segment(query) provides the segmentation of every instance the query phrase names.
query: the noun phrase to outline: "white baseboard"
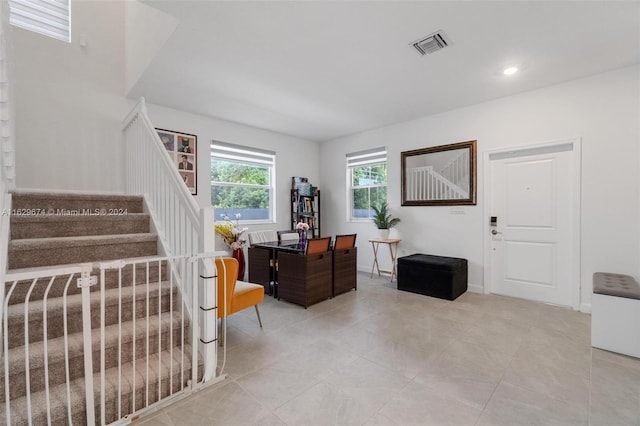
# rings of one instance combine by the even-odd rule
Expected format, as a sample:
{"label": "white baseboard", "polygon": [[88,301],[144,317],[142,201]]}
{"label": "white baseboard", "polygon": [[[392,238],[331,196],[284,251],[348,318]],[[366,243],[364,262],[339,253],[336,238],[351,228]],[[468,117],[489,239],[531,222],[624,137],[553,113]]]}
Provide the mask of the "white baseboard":
{"label": "white baseboard", "polygon": [[366,272],[370,273],[371,271],[370,266],[369,268],[365,267],[362,265],[357,265],[357,271],[362,272]]}
{"label": "white baseboard", "polygon": [[590,303],[581,303],[579,311],[581,312],[591,314],[592,310],[592,308]]}
{"label": "white baseboard", "polygon": [[484,289],[483,286],[474,284],[468,284],[467,289],[470,292],[482,294],[484,293]]}

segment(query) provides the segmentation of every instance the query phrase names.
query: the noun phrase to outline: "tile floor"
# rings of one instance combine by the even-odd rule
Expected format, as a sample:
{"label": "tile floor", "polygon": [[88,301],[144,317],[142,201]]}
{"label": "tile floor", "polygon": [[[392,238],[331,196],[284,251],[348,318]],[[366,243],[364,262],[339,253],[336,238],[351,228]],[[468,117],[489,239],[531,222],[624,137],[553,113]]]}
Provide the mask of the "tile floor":
{"label": "tile floor", "polygon": [[640,425],[640,360],[590,348],[590,316],[562,308],[505,297],[467,293],[452,302],[399,291],[386,280],[359,273],[359,289],[305,309],[267,296],[260,308],[265,329],[259,329],[253,308],[229,317],[226,371],[228,379],[141,420],[138,425],[538,425]]}

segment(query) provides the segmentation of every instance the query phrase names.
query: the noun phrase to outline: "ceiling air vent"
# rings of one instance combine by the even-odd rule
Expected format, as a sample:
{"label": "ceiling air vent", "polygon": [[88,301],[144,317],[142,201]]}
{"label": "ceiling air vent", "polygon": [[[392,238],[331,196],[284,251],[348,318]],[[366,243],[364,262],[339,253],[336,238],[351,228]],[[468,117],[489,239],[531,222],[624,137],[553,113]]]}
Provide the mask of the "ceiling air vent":
{"label": "ceiling air vent", "polygon": [[426,37],[412,43],[413,47],[422,55],[431,54],[448,46],[450,43],[442,31],[438,31]]}

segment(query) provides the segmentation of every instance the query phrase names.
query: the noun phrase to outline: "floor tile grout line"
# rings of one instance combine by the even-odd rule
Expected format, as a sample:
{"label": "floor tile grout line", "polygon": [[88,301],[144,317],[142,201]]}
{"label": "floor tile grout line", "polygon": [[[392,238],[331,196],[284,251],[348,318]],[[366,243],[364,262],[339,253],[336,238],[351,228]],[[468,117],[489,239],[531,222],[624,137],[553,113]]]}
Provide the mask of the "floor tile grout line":
{"label": "floor tile grout line", "polygon": [[[369,349],[365,355],[359,351],[351,354],[358,356],[353,362],[358,362],[362,359],[369,361],[384,369],[392,374],[404,377],[409,381],[401,388],[404,389],[411,383],[417,383],[416,379],[420,373],[426,369],[423,368],[411,378],[409,378],[396,371],[389,368],[388,363],[383,363],[367,358],[371,353],[372,349]],[[506,384],[505,379],[508,369],[506,367],[502,372],[498,381],[492,391],[484,406],[474,424],[478,424],[483,415],[487,414],[487,408],[495,399],[496,393],[500,385]],[[593,404],[593,382],[594,360],[593,350],[590,350],[589,357],[589,397],[588,408],[589,406],[588,422],[591,423],[592,410]],[[330,313],[349,306],[354,303],[354,299],[336,306],[313,317],[318,319],[322,316],[330,316]],[[475,324],[476,325],[486,319],[487,315],[491,312],[488,303],[484,303],[479,308],[478,312],[483,312],[479,317]],[[377,300],[383,298],[383,292],[375,292],[365,293],[365,296],[371,299],[372,306],[377,305]],[[384,408],[395,398],[399,391],[395,391],[395,394],[378,407],[374,415],[368,417],[370,419],[381,413]],[[522,339],[518,344],[516,351],[509,352],[509,366],[513,363],[520,349],[526,340]],[[361,322],[367,321],[363,318],[355,322],[347,324],[339,328],[340,332],[356,326]],[[310,319],[310,317],[304,318],[296,318],[292,320],[286,317],[287,326],[299,323]],[[447,305],[440,305],[436,309],[432,306],[425,307],[433,312],[436,311],[440,312],[444,309],[447,309]],[[439,356],[456,341],[465,341],[461,338],[457,338],[449,341],[445,347],[441,352]],[[417,310],[420,309],[420,304],[407,299],[411,302],[410,307]],[[402,306],[403,301],[398,301],[394,299],[393,307],[397,308]],[[536,390],[524,388],[516,385],[508,385],[515,386],[525,390],[540,394]],[[311,345],[321,339],[313,339],[312,341],[305,344],[305,346]],[[551,329],[547,328],[548,330],[562,334],[563,330]],[[497,316],[496,320],[509,321],[506,317],[501,318]],[[340,346],[336,341],[329,339],[332,344]],[[279,416],[275,415],[275,411],[268,411],[282,421]],[[327,384],[326,378],[320,378],[319,380]],[[542,314],[538,312],[537,315],[539,318]],[[323,338],[330,337],[325,335]],[[345,351],[350,352],[349,348]],[[576,322],[582,322],[582,319]],[[464,401],[457,400],[463,403]],[[617,365],[622,366],[616,362]],[[281,353],[279,356],[283,356]],[[372,281],[375,286],[376,284]],[[256,398],[252,395],[255,400]]]}
{"label": "floor tile grout line", "polygon": [[[408,379],[406,384],[402,387],[396,391],[396,396],[400,396],[405,389],[415,380],[415,376],[413,379]],[[388,398],[386,402],[382,404],[377,413],[375,414],[381,414],[384,407],[391,403],[392,400],[393,402],[394,396],[390,397],[392,398]],[[399,372],[393,371],[390,374],[401,375]],[[368,360],[372,363],[374,361]],[[406,379],[406,376],[402,376],[405,377]]]}
{"label": "floor tile grout line", "polygon": [[[300,395],[296,395],[288,399],[284,402],[273,409],[271,409],[263,404],[256,396],[247,389],[244,388],[240,383],[236,382],[236,383],[242,390],[256,401],[258,402],[261,407],[262,407],[268,412],[280,419],[283,423],[287,423],[277,415],[276,411],[280,408],[285,405],[292,400]],[[316,382],[299,393],[301,394],[307,391],[315,386],[315,385],[320,382]]]}
{"label": "floor tile grout line", "polygon": [[512,363],[515,356],[512,356],[508,364],[504,370],[503,370],[501,375],[496,384],[490,396],[487,400],[479,416],[475,424],[478,425],[487,408],[492,400],[498,388],[501,384],[508,369],[511,364]]}

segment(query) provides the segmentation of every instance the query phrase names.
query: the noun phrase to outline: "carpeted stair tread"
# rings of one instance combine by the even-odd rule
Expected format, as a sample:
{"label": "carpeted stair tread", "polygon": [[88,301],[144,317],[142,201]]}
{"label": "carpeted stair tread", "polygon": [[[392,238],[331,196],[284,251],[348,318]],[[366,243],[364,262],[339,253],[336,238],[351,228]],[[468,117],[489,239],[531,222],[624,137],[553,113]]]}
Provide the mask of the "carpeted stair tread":
{"label": "carpeted stair tread", "polygon": [[[173,367],[173,393],[180,391],[191,378],[191,345],[184,345],[184,355],[180,347],[149,356],[149,403],[157,401],[157,385],[160,377],[162,381],[161,394],[166,397],[170,392],[168,388],[169,378]],[[120,372],[117,368],[112,368],[105,371],[105,385],[106,393],[105,404],[108,408],[106,422],[109,423],[117,420],[117,412],[108,409],[117,405],[117,393],[113,391],[121,387],[123,406],[122,416],[134,411],[131,406],[131,397],[134,387],[134,363],[127,363],[122,365]],[[70,390],[73,424],[86,424],[85,411],[86,400],[84,377],[70,382]],[[65,383],[50,388],[51,402],[52,424],[69,424],[67,409],[67,387]],[[144,396],[147,385],[142,378],[147,375],[147,359],[136,359],[135,366],[135,388],[137,409],[142,408],[142,401],[137,397]],[[32,416],[33,424],[47,424],[45,396],[43,392],[35,392],[31,396],[33,411]],[[27,397],[22,397],[10,401],[12,424],[27,424]],[[101,377],[100,372],[93,375],[94,385],[94,403],[96,407],[96,423],[100,424],[100,413],[99,409]],[[0,418],[5,419],[5,403],[0,403]],[[184,374],[181,382],[181,373],[179,366],[184,358]],[[201,376],[201,366],[197,376]]]}
{"label": "carpeted stair tread", "polygon": [[[30,276],[34,269],[46,274],[61,274],[51,277],[5,283],[5,308],[8,346],[0,366],[0,383],[4,382],[4,361],[8,361],[12,418],[11,424],[28,424],[26,388],[31,390],[32,424],[47,424],[47,402],[45,398],[45,363],[47,367],[52,425],[86,424],[82,306],[81,289],[77,288],[78,273],[68,272],[80,263],[93,264],[92,276],[101,276],[97,263],[135,259],[144,263],[105,271],[104,291],[100,291],[100,284],[91,287],[90,300],[92,351],[94,388],[97,424],[101,424],[100,409],[101,303],[105,309],[105,389],[107,424],[156,402],[159,392],[163,398],[182,390],[191,378],[192,347],[181,339],[191,341],[191,325],[188,312],[179,309],[182,305],[179,289],[166,273],[171,270],[167,261],[158,259],[158,236],[151,232],[151,217],[144,213],[144,197],[113,194],[85,194],[12,191],[11,240],[8,245],[8,268],[13,276]],[[0,424],[6,419],[5,389],[0,389]],[[201,380],[203,369],[202,360],[200,356],[197,377]],[[66,340],[69,354],[65,357],[65,325],[68,333]],[[70,415],[67,406],[67,392],[70,392]],[[117,390],[122,385],[122,396],[118,401]],[[68,363],[69,385],[65,385]],[[118,414],[118,403],[122,404],[122,413]],[[25,325],[25,309],[29,320]],[[29,387],[26,381],[29,367]]]}
{"label": "carpeted stair tread", "polygon": [[143,198],[140,196],[133,196],[118,194],[87,194],[65,193],[31,192],[29,191],[12,191],[12,210],[17,211],[34,209],[37,211],[49,212],[52,208],[54,212],[63,211],[77,211],[100,209],[112,209],[125,210],[129,213],[141,213],[143,208]]}
{"label": "carpeted stair tread", "polygon": [[[66,271],[70,267],[72,268],[78,265],[75,264],[71,265],[40,266],[13,269],[10,274],[16,274],[36,272],[42,271],[43,272],[62,270],[60,271]],[[152,262],[158,258],[158,255],[144,255],[146,256],[131,257],[126,259],[126,263],[140,263],[138,267],[148,261]],[[91,271],[91,275],[99,275],[99,267],[100,261],[96,262],[87,262],[96,266]],[[110,262],[113,260],[108,260],[104,262]],[[166,260],[162,260],[162,262],[166,262]]]}
{"label": "carpeted stair tread", "polygon": [[[146,317],[146,304],[147,292],[150,298],[149,309],[149,314],[156,314],[158,309],[162,311],[168,309],[171,301],[176,305],[178,300],[176,296],[170,297],[171,290],[175,293],[176,287],[167,282],[162,282],[161,286],[157,283],[150,283],[148,290],[146,283],[135,286],[136,318]],[[120,289],[116,288],[107,290],[103,293],[99,292],[91,292],[90,301],[92,317],[92,327],[99,327],[101,295],[104,294],[106,326],[118,322],[118,310]],[[9,331],[8,340],[11,348],[24,344],[24,329],[25,303],[8,306],[6,311]],[[50,339],[62,336],[64,329],[63,312],[64,298],[55,298],[46,301],[47,308],[48,338]],[[44,300],[28,302],[27,311],[29,322],[29,343],[40,341],[44,338],[43,319]],[[75,294],[67,297],[67,325],[69,333],[81,331],[82,322],[79,316],[82,310],[82,294]],[[123,316],[126,321],[132,316],[133,296],[134,292],[132,287],[128,287],[128,291],[122,291]],[[159,308],[157,298],[160,294],[162,304]]]}
{"label": "carpeted stair tread", "polygon": [[[33,285],[30,295],[30,301],[41,300],[48,289],[47,298],[62,297],[66,292],[67,296],[80,293],[81,289],[76,285],[79,274],[75,274],[67,286],[70,274],[59,273],[51,284],[51,277],[44,276],[34,283],[30,280],[19,280],[9,299],[6,298],[10,290],[12,282],[5,285],[5,303],[10,305],[24,303],[27,294],[30,290],[31,285]],[[154,282],[166,280],[166,261],[151,261],[148,276],[145,265],[135,265],[135,282],[139,284],[147,281]],[[119,284],[119,276],[121,276],[121,284],[122,288],[130,287],[133,282],[133,265],[127,265],[120,270],[110,269],[105,271],[105,289],[117,288]],[[27,268],[12,270],[11,272],[16,274],[33,272],[40,270],[47,273],[51,272],[51,266]],[[127,259],[127,261],[146,261],[157,258],[155,256],[149,257],[144,257]],[[89,275],[100,277],[100,268],[94,267]],[[100,286],[96,285],[91,287],[91,291],[98,291]]]}
{"label": "carpeted stair tread", "polygon": [[[150,295],[156,295],[160,286],[158,283],[149,283],[149,290],[146,283],[135,286],[135,290],[136,300],[145,300],[148,290]],[[105,307],[117,306],[121,289],[115,288],[104,291],[104,299]],[[22,303],[8,306],[6,311],[9,322],[24,315],[25,307],[26,303]],[[41,321],[44,304],[44,300],[37,300],[28,302],[28,315],[31,317],[38,316]],[[67,311],[81,308],[82,304],[82,294],[68,295],[66,299],[67,307]],[[63,308],[64,302],[63,298],[55,298],[47,300],[47,310],[51,311]],[[90,296],[91,309],[100,309],[101,296],[102,292],[93,292]],[[170,282],[165,282],[160,283],[163,291],[168,291],[171,287]],[[129,297],[133,294],[133,290],[129,287],[129,292],[122,291],[124,297]]]}
{"label": "carpeted stair tread", "polygon": [[8,243],[8,266],[10,270],[29,267],[58,265],[91,262],[153,255],[157,253],[157,234],[145,233],[147,234],[132,234],[43,238],[13,240]]}
{"label": "carpeted stair tread", "polygon": [[[135,324],[135,349],[136,357],[145,357],[147,353],[154,354],[174,346],[180,346],[182,342],[181,325],[188,327],[190,323],[188,316],[182,317],[179,311],[148,316],[149,321],[147,325],[147,318],[138,319]],[[66,363],[68,361],[71,381],[84,375],[84,342],[82,333],[73,333],[68,336],[68,358],[65,357],[65,342],[63,337],[48,340],[46,349],[49,386],[57,385],[66,381]],[[119,359],[125,363],[131,361],[134,345],[133,321],[125,321],[121,325],[115,324],[105,327],[105,367],[110,368],[117,366]],[[12,399],[26,395],[26,378],[25,371],[27,367],[25,345],[10,349],[7,353],[10,374]],[[29,344],[30,391],[35,393],[44,389],[45,373],[44,369],[45,359],[44,341]],[[100,361],[100,330],[95,328],[92,332],[92,353],[94,372],[99,371]],[[0,366],[0,384],[4,379],[4,362]],[[4,400],[5,388],[0,385],[0,401]],[[119,330],[123,333],[119,340]]]}
{"label": "carpeted stair tread", "polygon": [[75,236],[148,233],[150,220],[149,214],[143,213],[132,213],[124,215],[50,215],[22,216],[12,215],[11,220],[11,240],[39,238],[49,238]]}
{"label": "carpeted stair tread", "polygon": [[[160,328],[165,332],[170,324],[174,329],[179,328],[182,322],[179,310],[171,313],[165,312],[160,315],[149,316],[149,335],[155,335]],[[120,326],[123,331],[121,344],[133,341],[133,321],[128,321],[121,324],[113,324],[105,327],[105,348],[113,347],[118,345],[118,330]],[[9,369],[12,373],[24,373],[26,366],[24,345],[8,350]],[[49,364],[65,361],[64,346],[64,337],[53,338],[47,341],[48,359]],[[44,364],[44,342],[41,341],[29,344],[29,368],[41,368]],[[83,333],[72,333],[67,338],[69,358],[83,355]],[[100,352],[100,328],[92,329],[92,351]],[[136,336],[146,336],[147,320],[143,318],[136,321]],[[185,325],[189,325],[189,317],[185,315]],[[4,364],[0,364],[0,372],[4,372]]]}
{"label": "carpeted stair tread", "polygon": [[82,236],[59,237],[51,238],[35,238],[12,240],[9,243],[9,250],[25,250],[48,249],[62,249],[72,247],[82,247],[100,245],[122,244],[140,242],[157,241],[157,235],[149,233],[140,234],[135,232],[134,234],[108,235]]}

